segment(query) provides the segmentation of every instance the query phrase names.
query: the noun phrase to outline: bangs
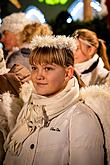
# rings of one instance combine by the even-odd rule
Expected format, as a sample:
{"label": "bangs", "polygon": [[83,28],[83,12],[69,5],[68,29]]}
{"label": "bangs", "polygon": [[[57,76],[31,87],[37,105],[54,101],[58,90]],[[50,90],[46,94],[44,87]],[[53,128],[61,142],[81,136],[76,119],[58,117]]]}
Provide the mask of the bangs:
{"label": "bangs", "polygon": [[[40,48],[42,47],[38,47],[34,49],[31,54],[29,58],[29,61],[31,65],[42,64],[52,64],[54,63],[63,67],[66,67],[67,66],[66,61],[67,63],[66,59],[68,55],[67,54],[67,50],[63,49],[58,49],[54,47],[46,47]],[[66,53],[66,57],[65,55]]]}

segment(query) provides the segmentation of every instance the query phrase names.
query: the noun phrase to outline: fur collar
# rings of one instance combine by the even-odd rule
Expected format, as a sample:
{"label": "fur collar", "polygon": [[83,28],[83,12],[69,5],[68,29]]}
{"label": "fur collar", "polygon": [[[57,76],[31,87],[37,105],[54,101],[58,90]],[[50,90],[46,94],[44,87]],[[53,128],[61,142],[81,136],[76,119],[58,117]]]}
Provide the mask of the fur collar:
{"label": "fur collar", "polygon": [[110,87],[109,87],[105,85],[99,86],[95,85],[97,86],[92,86],[84,88],[81,89],[80,94],[80,99],[92,109],[93,109],[93,110],[98,116],[100,120],[104,130],[105,140],[105,145],[107,152],[107,156],[108,164],[110,165]]}
{"label": "fur collar", "polygon": [[110,87],[109,87],[106,85],[92,85],[88,87],[81,88],[80,93],[80,97],[83,99],[87,99],[87,97],[97,97],[98,96],[103,97],[102,95],[103,93],[104,97],[107,96],[110,97],[110,91],[109,93],[110,88]]}
{"label": "fur collar", "polygon": [[33,90],[34,92],[35,90],[31,80],[29,82],[25,82],[21,87],[19,97],[20,95],[20,98],[24,101],[22,102],[27,103],[29,100]]}
{"label": "fur collar", "polygon": [[16,122],[16,119],[20,111],[23,104],[23,102],[21,101],[22,100],[15,97],[8,92],[5,93],[0,95],[0,130],[3,134],[5,140],[6,138],[6,137],[9,131],[12,130]]}

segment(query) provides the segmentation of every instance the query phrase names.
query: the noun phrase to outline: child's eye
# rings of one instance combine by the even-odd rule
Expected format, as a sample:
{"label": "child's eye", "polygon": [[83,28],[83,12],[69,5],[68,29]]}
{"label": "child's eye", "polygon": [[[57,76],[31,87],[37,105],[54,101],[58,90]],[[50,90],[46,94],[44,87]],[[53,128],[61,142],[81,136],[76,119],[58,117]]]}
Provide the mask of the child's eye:
{"label": "child's eye", "polygon": [[51,67],[45,67],[46,72],[47,71],[52,70],[54,69]]}
{"label": "child's eye", "polygon": [[35,66],[31,66],[32,70],[36,70],[36,67]]}

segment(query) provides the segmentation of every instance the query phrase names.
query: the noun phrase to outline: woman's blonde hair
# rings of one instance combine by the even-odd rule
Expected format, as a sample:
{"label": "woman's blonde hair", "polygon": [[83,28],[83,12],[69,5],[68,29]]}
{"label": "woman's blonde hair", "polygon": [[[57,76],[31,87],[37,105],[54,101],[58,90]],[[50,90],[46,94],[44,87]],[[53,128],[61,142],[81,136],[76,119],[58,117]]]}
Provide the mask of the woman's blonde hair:
{"label": "woman's blonde hair", "polygon": [[43,24],[35,22],[36,23],[26,25],[23,30],[20,34],[20,39],[22,43],[30,43],[32,39],[35,35],[40,35],[38,36],[42,35],[40,36],[48,35],[52,35],[53,33],[52,29],[51,28],[48,24]]}
{"label": "woman's blonde hair", "polygon": [[92,31],[88,29],[78,29],[71,35],[75,38],[81,38],[83,40],[88,42],[88,44],[95,47],[99,56],[101,57],[104,63],[104,67],[109,70],[110,70],[110,65],[108,59],[106,47],[105,43],[102,39],[98,39],[98,38],[95,32]]}

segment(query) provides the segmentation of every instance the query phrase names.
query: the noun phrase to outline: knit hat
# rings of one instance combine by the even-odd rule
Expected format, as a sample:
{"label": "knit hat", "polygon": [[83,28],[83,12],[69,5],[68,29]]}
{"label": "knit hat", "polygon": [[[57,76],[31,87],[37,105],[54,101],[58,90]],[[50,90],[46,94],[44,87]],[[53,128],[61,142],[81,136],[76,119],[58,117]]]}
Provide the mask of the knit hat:
{"label": "knit hat", "polygon": [[8,16],[5,17],[2,22],[1,27],[1,32],[5,31],[9,31],[15,33],[15,34],[21,32],[27,24],[29,24],[33,23],[33,21],[27,18],[25,13],[20,12],[18,13],[13,13]]}

